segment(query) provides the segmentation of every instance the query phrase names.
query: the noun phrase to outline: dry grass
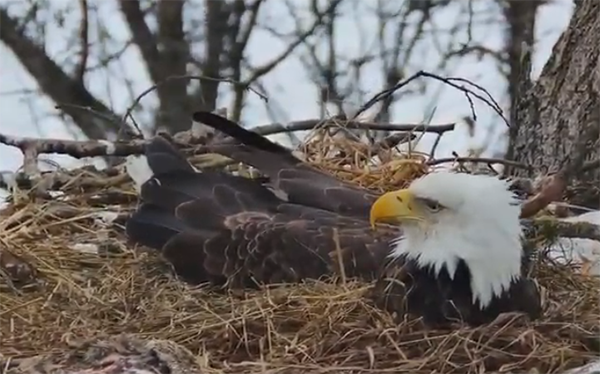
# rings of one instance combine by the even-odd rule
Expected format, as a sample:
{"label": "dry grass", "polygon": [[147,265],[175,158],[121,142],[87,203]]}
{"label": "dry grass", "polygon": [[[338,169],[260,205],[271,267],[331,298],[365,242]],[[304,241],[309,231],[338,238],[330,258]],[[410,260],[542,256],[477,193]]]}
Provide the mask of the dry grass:
{"label": "dry grass", "polygon": [[[371,373],[480,373],[486,371],[528,372],[533,368],[542,373],[557,373],[585,363],[598,351],[598,279],[577,274],[571,267],[552,265],[542,257],[535,274],[546,293],[546,313],[540,321],[529,323],[516,316],[507,316],[488,326],[477,328],[458,327],[447,331],[423,329],[417,321],[394,324],[390,316],[372,307],[361,297],[369,285],[356,283],[341,285],[312,282],[305,284],[274,287],[257,292],[242,292],[223,295],[204,289],[191,289],[172,278],[157,255],[128,244],[118,224],[104,224],[99,213],[109,210],[125,213],[135,207],[135,196],[126,179],[117,176],[102,181],[96,177],[79,175],[77,182],[63,189],[65,197],[51,201],[22,199],[10,205],[0,216],[0,245],[35,268],[34,279],[13,287],[3,280],[0,291],[0,334],[3,357],[24,357],[44,353],[60,353],[75,342],[101,335],[132,333],[141,338],[166,339],[182,345],[195,354],[197,363],[206,372],[225,373],[320,373],[324,372]],[[344,178],[375,189],[398,187],[429,169],[423,165],[424,156],[410,155],[380,165],[368,164],[359,147],[329,137],[325,143],[331,156],[332,149],[342,149],[347,155],[324,161],[325,147],[317,148],[309,143],[305,150],[309,161]]]}
{"label": "dry grass", "polygon": [[400,152],[378,147],[374,153],[373,148],[349,136],[345,136],[340,132],[332,134],[329,129],[318,129],[311,132],[301,147],[302,154],[306,161],[315,167],[334,175],[339,179],[352,182],[372,190],[382,192],[394,188],[401,188],[414,179],[428,172],[431,168],[425,164],[429,156],[416,152]]}

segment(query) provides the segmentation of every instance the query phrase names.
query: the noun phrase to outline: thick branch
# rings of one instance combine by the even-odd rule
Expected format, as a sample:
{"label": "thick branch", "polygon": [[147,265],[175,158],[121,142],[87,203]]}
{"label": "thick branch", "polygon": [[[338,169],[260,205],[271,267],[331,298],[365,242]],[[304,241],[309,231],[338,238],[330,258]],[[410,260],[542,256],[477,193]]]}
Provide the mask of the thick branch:
{"label": "thick branch", "polygon": [[216,104],[220,82],[221,72],[221,58],[223,54],[224,44],[224,39],[228,29],[227,24],[229,15],[227,3],[224,1],[205,0],[204,4],[206,11],[205,33],[206,33],[204,61],[202,63],[202,74],[207,77],[213,78],[213,80],[202,82],[196,92],[192,95],[190,99],[195,108],[210,111],[216,109]]}
{"label": "thick branch", "polygon": [[546,232],[552,232],[554,237],[575,238],[587,239],[600,241],[600,226],[585,221],[577,222],[571,222],[549,217],[541,217],[532,221],[532,224],[537,227],[538,230]]}
{"label": "thick branch", "polygon": [[112,142],[104,140],[99,140],[81,141],[57,139],[42,139],[23,137],[16,137],[0,134],[0,143],[18,148],[26,154],[28,150],[32,150],[35,155],[53,153],[62,154],[66,154],[76,158],[103,156],[124,156],[143,153],[146,141],[142,140],[137,140]]}
{"label": "thick branch", "polygon": [[151,79],[156,83],[164,79],[161,71],[160,60],[156,39],[146,23],[144,19],[144,14],[141,9],[139,0],[120,0],[121,11],[125,17],[127,23],[132,34],[133,40],[138,47],[145,63],[146,63]]}
{"label": "thick branch", "polygon": [[[261,6],[265,0],[257,0],[248,5],[249,19],[243,28],[242,21],[245,17],[246,4],[242,0],[234,3],[233,7],[236,20],[236,26],[231,28],[233,35],[231,36],[233,45],[228,55],[229,67],[233,70],[232,79],[240,82],[242,75],[242,65],[245,50],[251,35],[255,28],[258,18],[258,14]],[[240,119],[246,96],[245,90],[240,86],[234,87],[235,97],[231,115],[231,119],[237,121]]]}
{"label": "thick branch", "polygon": [[152,33],[144,19],[144,13],[141,9],[140,1],[134,0],[120,0],[121,10],[132,34],[134,42],[139,48],[152,80],[155,84],[168,81],[168,84],[156,85],[156,93],[160,103],[154,125],[167,127],[171,132],[182,131],[189,128],[191,124],[188,116],[187,81],[181,80],[168,80],[169,77],[187,75],[186,67],[189,56],[189,46],[185,38],[182,13],[185,0],[163,0],[158,3],[157,19],[158,23],[158,32],[156,36]]}
{"label": "thick branch", "polygon": [[[119,118],[110,109],[97,99],[79,82],[68,75],[45,53],[44,49],[24,34],[18,22],[9,16],[5,9],[0,8],[0,38],[13,52],[28,72],[33,76],[44,93],[57,103],[67,103],[82,107],[87,107],[115,118]],[[116,133],[119,127],[117,123],[104,120],[86,115],[81,110],[71,107],[64,107],[64,113],[71,117],[77,126],[89,137],[95,139],[105,138],[108,133]]]}
{"label": "thick branch", "polygon": [[76,69],[75,70],[75,75],[76,79],[80,84],[84,84],[84,76],[87,68],[87,64],[89,56],[89,8],[87,0],[80,0],[82,16],[81,17],[79,36],[81,48],[80,55],[80,59]]}
{"label": "thick branch", "polygon": [[[181,0],[161,0],[158,5],[158,43],[160,51],[160,62],[163,79],[168,77],[185,75],[189,54],[189,46],[185,38],[183,27],[183,8],[185,1]],[[191,125],[189,114],[187,88],[189,81],[185,80],[174,80],[167,84],[157,87],[160,101],[159,111],[156,120],[156,125],[167,127],[172,133],[189,129]]]}
{"label": "thick branch", "polygon": [[293,122],[287,125],[276,123],[254,127],[252,131],[264,136],[278,133],[311,130],[318,126],[337,126],[352,129],[372,130],[381,131],[399,131],[408,132],[412,131],[419,132],[424,132],[440,134],[445,132],[454,130],[456,124],[428,125],[396,124],[388,123],[377,123],[354,121],[344,121],[339,123],[317,119]]}
{"label": "thick branch", "polygon": [[[103,140],[93,141],[78,141],[51,139],[22,138],[0,134],[0,144],[17,147],[25,154],[29,152],[33,155],[48,153],[66,154],[76,158],[103,156],[124,156],[143,153],[147,140],[138,140],[111,142]],[[454,124],[434,126],[412,125],[386,124],[355,122],[349,122],[348,128],[409,132],[414,131],[444,132],[454,130]],[[310,130],[318,126],[340,126],[333,123],[321,120],[309,120],[291,123],[287,126],[276,124],[254,127],[253,131],[261,135],[265,136],[283,132]],[[207,139],[198,139],[187,131],[174,134],[172,139],[187,139],[189,144],[197,144]],[[409,137],[403,136],[397,139],[398,142]],[[396,141],[392,138],[390,142]],[[185,144],[177,144],[183,146]]]}

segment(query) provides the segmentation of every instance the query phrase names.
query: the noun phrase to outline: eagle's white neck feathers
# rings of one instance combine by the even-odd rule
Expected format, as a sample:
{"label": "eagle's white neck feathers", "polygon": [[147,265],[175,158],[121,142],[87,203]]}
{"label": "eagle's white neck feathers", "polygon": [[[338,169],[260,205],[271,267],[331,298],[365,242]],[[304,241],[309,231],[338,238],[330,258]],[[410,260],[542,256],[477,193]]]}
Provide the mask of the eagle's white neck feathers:
{"label": "eagle's white neck feathers", "polygon": [[522,248],[521,240],[522,230],[520,222],[520,206],[516,197],[508,188],[507,182],[491,176],[466,174],[440,171],[429,174],[413,182],[408,189],[416,196],[435,200],[447,208],[442,210],[431,216],[434,222],[428,222],[427,227],[410,223],[403,226],[403,237],[397,240],[391,254],[395,258],[403,255],[423,266],[431,266],[437,274],[445,267],[452,278],[460,259],[464,260],[471,273],[471,287],[473,295],[473,303],[478,303],[481,308],[487,307],[495,296],[499,296],[510,287],[512,281],[520,275]]}

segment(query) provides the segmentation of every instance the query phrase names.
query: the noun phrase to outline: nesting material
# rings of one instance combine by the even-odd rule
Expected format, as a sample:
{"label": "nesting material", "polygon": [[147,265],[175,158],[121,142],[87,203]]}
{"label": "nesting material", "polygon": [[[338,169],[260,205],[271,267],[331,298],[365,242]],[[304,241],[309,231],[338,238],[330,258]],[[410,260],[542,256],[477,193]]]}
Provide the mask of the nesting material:
{"label": "nesting material", "polygon": [[[185,359],[165,364],[174,373],[440,373],[518,372],[557,373],[591,362],[599,353],[598,333],[600,280],[592,276],[580,274],[569,264],[554,264],[541,251],[534,273],[544,292],[545,313],[541,320],[531,323],[516,315],[501,316],[492,324],[475,328],[460,326],[447,330],[427,330],[417,321],[394,322],[392,317],[369,304],[363,296],[369,284],[307,282],[303,284],[268,287],[259,291],[222,294],[206,289],[188,287],[172,277],[157,253],[128,243],[123,233],[123,218],[136,206],[136,195],[130,180],[117,175],[110,178],[92,177],[87,170],[84,174],[73,173],[73,181],[62,188],[63,195],[52,199],[21,196],[0,213],[0,245],[3,267],[19,271],[3,271],[0,287],[0,321],[1,357],[8,372],[27,371],[24,358],[40,355],[36,365],[69,373],[98,364],[113,350],[123,355],[144,356],[149,346],[163,356],[169,353],[151,342],[164,341],[185,353]],[[418,154],[381,153],[376,163],[358,142],[323,135],[320,142],[307,142],[301,150],[308,162],[341,178],[378,191],[402,187],[430,170],[425,163],[427,156]],[[107,336],[100,345],[104,356],[91,364],[90,342]],[[138,343],[123,343],[121,333]],[[545,237],[531,238],[545,244]],[[111,372],[100,364],[99,372]],[[166,372],[164,368],[147,372]]]}

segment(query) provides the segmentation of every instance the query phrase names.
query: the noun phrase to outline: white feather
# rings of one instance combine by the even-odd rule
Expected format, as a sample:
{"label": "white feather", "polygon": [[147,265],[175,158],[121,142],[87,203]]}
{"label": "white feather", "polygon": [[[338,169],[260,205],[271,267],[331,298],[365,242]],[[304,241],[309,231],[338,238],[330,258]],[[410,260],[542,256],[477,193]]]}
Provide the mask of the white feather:
{"label": "white feather", "polygon": [[153,173],[148,163],[146,155],[131,155],[126,158],[125,167],[127,173],[133,181],[135,188],[138,193],[141,191],[141,187],[145,182],[149,180],[153,177]]}
{"label": "white feather", "polygon": [[565,374],[596,374],[600,372],[600,359],[595,359],[595,360],[585,365],[565,372]]}
{"label": "white feather", "polygon": [[452,277],[460,259],[464,260],[471,272],[471,285],[474,303],[478,302],[481,308],[488,306],[494,296],[500,296],[520,274],[522,252],[520,214],[520,208],[517,197],[508,189],[509,183],[494,176],[437,171],[412,182],[409,188],[415,196],[434,199],[447,208],[434,214],[435,222],[428,222],[428,227],[424,230],[422,225],[410,225],[403,226],[404,237],[397,241],[391,256],[406,255],[423,266],[431,266],[438,272],[445,267]]}

